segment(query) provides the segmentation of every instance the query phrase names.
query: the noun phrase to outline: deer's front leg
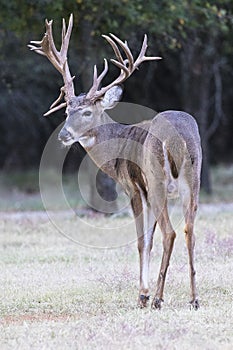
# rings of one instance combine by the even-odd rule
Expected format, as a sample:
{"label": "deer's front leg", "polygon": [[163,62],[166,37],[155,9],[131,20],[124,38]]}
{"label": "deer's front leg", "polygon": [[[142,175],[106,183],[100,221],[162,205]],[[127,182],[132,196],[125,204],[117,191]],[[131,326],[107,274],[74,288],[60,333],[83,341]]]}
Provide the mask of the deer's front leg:
{"label": "deer's front leg", "polygon": [[149,208],[141,191],[138,191],[132,200],[131,203],[135,219],[137,233],[138,239],[138,246],[140,265],[140,283],[138,303],[139,307],[143,308],[147,306],[149,299],[149,273],[150,253],[152,248],[153,242],[153,235],[155,227],[155,224],[152,211]]}
{"label": "deer's front leg", "polygon": [[138,238],[138,247],[140,262],[140,285],[139,294],[138,305],[142,308],[147,306],[149,299],[149,271],[150,257],[150,253],[152,248],[153,238],[153,231],[151,230],[147,233],[145,233],[139,237]]}

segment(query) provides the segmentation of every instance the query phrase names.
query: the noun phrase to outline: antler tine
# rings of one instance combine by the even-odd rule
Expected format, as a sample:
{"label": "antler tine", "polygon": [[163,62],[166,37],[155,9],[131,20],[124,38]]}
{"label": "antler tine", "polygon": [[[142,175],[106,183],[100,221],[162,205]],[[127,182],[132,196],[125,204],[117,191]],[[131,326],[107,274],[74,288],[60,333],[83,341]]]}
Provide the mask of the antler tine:
{"label": "antler tine", "polygon": [[[110,59],[111,62],[123,71],[122,73],[121,71],[122,75],[124,73],[125,77],[128,77],[130,75],[130,71],[128,67],[127,68],[128,59],[123,61],[123,64],[114,59]],[[123,83],[123,80],[122,81]]]}
{"label": "antler tine", "polygon": [[49,110],[48,112],[44,113],[44,116],[47,116],[55,112],[56,111],[61,109],[67,106],[67,104],[68,103],[64,102],[59,105]]}
{"label": "antler tine", "polygon": [[108,63],[106,59],[104,57],[104,68],[102,72],[98,78],[97,66],[96,65],[94,66],[93,79],[93,84],[87,95],[87,98],[91,98],[91,96],[93,96],[98,89],[101,83],[101,82],[106,74],[107,74],[108,70]]}
{"label": "antler tine", "polygon": [[52,51],[50,45],[49,37],[47,33],[47,31],[41,41],[30,41],[31,44],[41,45],[39,47],[32,45],[28,45],[28,46],[32,52],[33,51],[39,54],[47,57],[57,70],[61,73],[62,73],[62,71],[57,58]]}
{"label": "antler tine", "polygon": [[[103,78],[104,78],[108,71],[108,63],[106,59],[104,57],[104,68],[102,72],[99,77],[98,77],[96,81],[97,81],[97,86],[98,88],[100,84]],[[96,72],[97,74],[97,70],[96,68]]]}
{"label": "antler tine", "polygon": [[[42,51],[42,47],[37,47],[33,45],[29,45],[31,44],[27,45],[31,51],[35,51],[37,53],[41,55],[46,56],[46,54]],[[41,44],[41,41],[29,41],[33,44],[37,44],[37,45]]]}
{"label": "antler tine", "polygon": [[123,50],[126,55],[126,56],[128,60],[129,71],[132,71],[133,67],[134,59],[132,54],[128,46],[127,42],[125,42],[125,43],[116,36],[115,35],[110,33],[111,37],[115,39],[115,40],[120,46]]}
{"label": "antler tine", "polygon": [[66,23],[64,17],[62,20],[62,43],[64,41],[66,32]]}
{"label": "antler tine", "polygon": [[71,34],[73,25],[73,14],[71,14],[69,20],[69,22],[67,32],[66,30],[66,26],[64,18],[63,21],[63,37],[64,39],[62,40],[61,51],[60,50],[62,57],[65,53],[67,55],[68,48]]}
{"label": "antler tine", "polygon": [[[56,59],[57,63],[59,62],[59,53],[57,49],[56,48],[53,37],[53,30],[52,28],[53,20],[48,21],[46,18],[45,22],[46,28],[46,32],[43,40],[42,39],[42,43],[43,41],[45,42],[48,44],[47,47],[45,45],[45,49],[47,52],[47,54],[51,56],[51,59]],[[47,41],[44,40],[46,37],[47,39]],[[51,61],[52,63],[54,62],[52,61]],[[43,49],[43,46],[42,47]]]}
{"label": "antler tine", "polygon": [[138,59],[139,59],[145,56],[146,51],[148,46],[147,43],[147,36],[145,33],[144,37],[143,42],[140,53],[139,54]]}
{"label": "antler tine", "polygon": [[118,59],[118,61],[122,63],[123,65],[124,61],[120,52],[120,51],[115,43],[110,37],[106,35],[102,35],[102,37],[106,39],[110,44],[113,49],[117,59]]}
{"label": "antler tine", "polygon": [[[126,65],[127,62],[128,64],[128,58],[127,60],[123,60],[123,58],[116,44],[110,37],[106,35],[102,35],[102,37],[103,37],[109,42],[113,49],[117,59],[118,59],[118,61],[114,59],[110,59],[110,61],[125,72],[125,75],[128,75],[129,73],[129,69]],[[113,34],[111,35],[114,37],[116,37]],[[126,44],[127,46],[127,43]]]}
{"label": "antler tine", "polygon": [[95,93],[96,90],[97,92],[98,88],[98,76],[97,67],[98,66],[94,65],[93,76],[93,82],[92,86],[87,95],[87,96],[91,95],[90,96]]}
{"label": "antler tine", "polygon": [[134,64],[135,68],[137,68],[139,64],[143,62],[144,61],[154,60],[158,60],[162,59],[162,57],[146,56],[145,55],[148,45],[147,44],[147,36],[145,33],[144,38],[141,50]]}
{"label": "antler tine", "polygon": [[64,86],[60,88],[60,94],[58,98],[53,102],[49,108],[49,109],[53,109],[54,106],[56,106],[56,104],[62,100],[65,94],[65,90]]}

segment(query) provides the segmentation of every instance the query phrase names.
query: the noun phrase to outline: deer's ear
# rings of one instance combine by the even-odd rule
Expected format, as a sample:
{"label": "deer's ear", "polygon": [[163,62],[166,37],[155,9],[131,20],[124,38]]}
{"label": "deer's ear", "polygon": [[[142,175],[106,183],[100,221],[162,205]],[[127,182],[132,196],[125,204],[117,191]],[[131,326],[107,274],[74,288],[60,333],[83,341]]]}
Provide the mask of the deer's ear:
{"label": "deer's ear", "polygon": [[123,90],[123,89],[120,85],[116,85],[109,89],[105,94],[103,98],[100,102],[100,103],[104,110],[105,109],[112,109],[120,100],[122,96]]}

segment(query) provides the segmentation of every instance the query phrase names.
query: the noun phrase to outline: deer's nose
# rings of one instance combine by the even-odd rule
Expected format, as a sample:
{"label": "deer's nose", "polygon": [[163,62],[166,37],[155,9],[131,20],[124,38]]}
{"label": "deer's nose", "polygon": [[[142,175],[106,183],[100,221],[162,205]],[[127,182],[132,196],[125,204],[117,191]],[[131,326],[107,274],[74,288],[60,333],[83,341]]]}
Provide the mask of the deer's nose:
{"label": "deer's nose", "polygon": [[71,134],[66,128],[62,128],[59,134],[58,135],[58,139],[61,141],[65,141],[69,140],[72,136]]}

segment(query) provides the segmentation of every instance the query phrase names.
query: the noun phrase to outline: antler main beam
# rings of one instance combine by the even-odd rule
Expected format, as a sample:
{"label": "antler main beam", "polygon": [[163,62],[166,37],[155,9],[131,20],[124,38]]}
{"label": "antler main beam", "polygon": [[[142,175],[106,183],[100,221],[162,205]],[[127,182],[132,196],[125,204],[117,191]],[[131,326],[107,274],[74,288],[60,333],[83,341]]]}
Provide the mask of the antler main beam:
{"label": "antler main beam", "polygon": [[[63,77],[64,85],[61,89],[61,92],[57,100],[53,102],[48,112],[44,114],[46,116],[66,106],[68,101],[75,95],[73,81],[74,77],[72,77],[69,68],[67,59],[67,55],[69,44],[71,34],[73,25],[73,16],[71,13],[69,20],[68,28],[66,31],[66,24],[64,18],[62,25],[62,42],[61,46],[60,51],[57,50],[54,42],[53,35],[52,27],[53,21],[45,20],[46,31],[45,35],[41,41],[31,41],[29,47],[33,51],[44,56],[46,56],[53,65],[60,73]],[[64,98],[66,102],[60,103]]]}
{"label": "antler main beam", "polygon": [[[111,46],[115,54],[116,58],[109,60],[120,69],[120,73],[118,77],[114,81],[108,85],[99,89],[100,85],[108,70],[108,66],[106,58],[104,60],[104,69],[98,78],[96,64],[94,67],[93,82],[92,86],[87,94],[87,98],[94,101],[98,99],[103,96],[105,92],[113,86],[120,84],[126,80],[138,67],[142,62],[152,60],[158,60],[162,57],[155,57],[145,56],[147,48],[147,35],[145,34],[143,42],[140,53],[135,61],[131,52],[128,46],[127,42],[124,42],[116,36],[110,33],[109,35],[102,35],[108,42]],[[126,59],[123,58],[118,45],[122,50],[126,57]]]}

